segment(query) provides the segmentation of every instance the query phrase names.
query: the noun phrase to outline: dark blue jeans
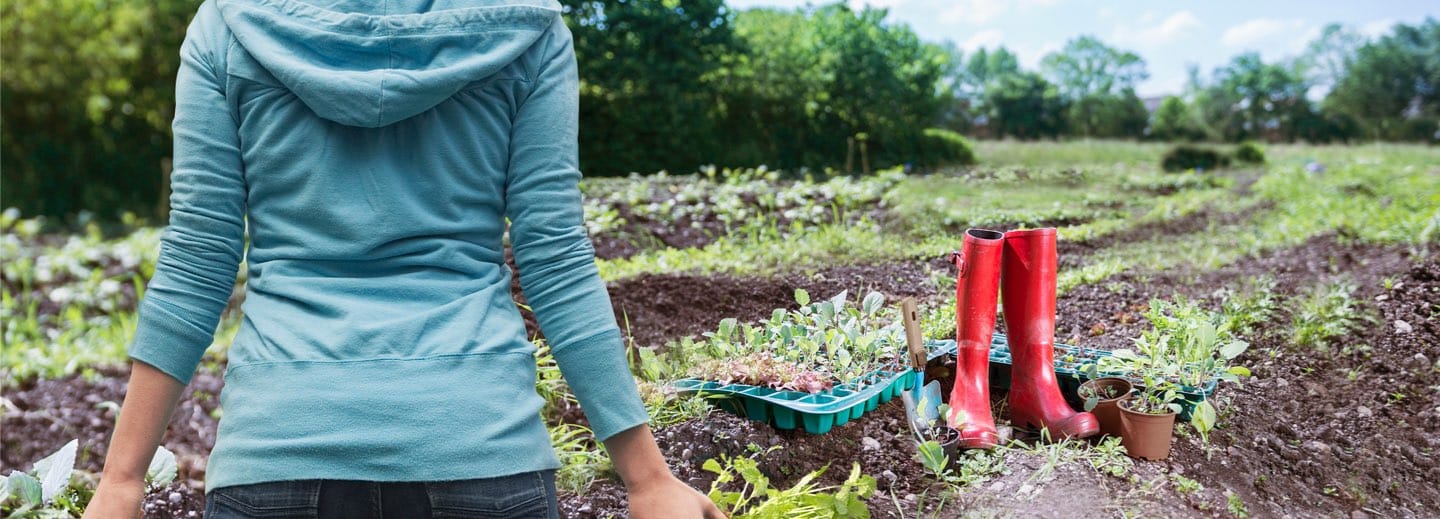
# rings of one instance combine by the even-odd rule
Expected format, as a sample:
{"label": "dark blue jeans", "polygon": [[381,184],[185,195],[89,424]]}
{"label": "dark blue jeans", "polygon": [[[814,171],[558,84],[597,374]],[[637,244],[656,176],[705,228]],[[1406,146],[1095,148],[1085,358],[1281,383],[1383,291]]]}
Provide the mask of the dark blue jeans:
{"label": "dark blue jeans", "polygon": [[351,519],[432,518],[559,518],[553,471],[540,471],[495,478],[439,482],[382,483],[358,481],[322,480],[287,481],[218,488],[209,492],[204,516],[209,519],[272,518]]}

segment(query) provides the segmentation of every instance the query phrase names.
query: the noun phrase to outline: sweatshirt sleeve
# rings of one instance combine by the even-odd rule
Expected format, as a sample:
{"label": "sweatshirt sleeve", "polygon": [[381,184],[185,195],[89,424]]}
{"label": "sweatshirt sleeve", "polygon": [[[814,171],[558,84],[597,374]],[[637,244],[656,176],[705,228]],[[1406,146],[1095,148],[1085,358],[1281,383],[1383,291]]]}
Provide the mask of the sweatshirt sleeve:
{"label": "sweatshirt sleeve", "polygon": [[628,367],[624,348],[608,294],[595,265],[593,247],[585,231],[578,183],[581,177],[578,165],[578,74],[570,33],[559,18],[538,44],[544,51],[536,65],[535,77],[518,107],[511,133],[510,163],[506,181],[506,213],[511,222],[510,235],[523,289],[564,377],[578,399],[599,441],[649,420]]}
{"label": "sweatshirt sleeve", "polygon": [[187,385],[208,346],[212,343],[220,317],[232,291],[243,252],[245,189],[237,133],[237,124],[227,106],[223,72],[216,72],[212,55],[223,50],[225,32],[212,3],[204,3],[189,28],[181,50],[181,63],[177,74],[169,226],[162,235],[159,259],[140,306],[136,333],[128,351],[131,359],[149,364]]}

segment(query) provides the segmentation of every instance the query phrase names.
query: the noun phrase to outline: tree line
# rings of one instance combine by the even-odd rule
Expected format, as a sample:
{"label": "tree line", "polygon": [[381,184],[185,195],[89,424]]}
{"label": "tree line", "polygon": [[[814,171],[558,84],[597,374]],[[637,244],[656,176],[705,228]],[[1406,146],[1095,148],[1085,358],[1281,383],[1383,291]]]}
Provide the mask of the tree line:
{"label": "tree line", "polygon": [[[721,0],[561,0],[574,37],[581,78],[581,161],[588,176],[664,170],[687,172],[700,165],[749,166],[764,164],[787,171],[876,168],[899,164],[925,168],[973,160],[964,138],[1112,138],[1178,141],[1268,141],[1440,140],[1440,23],[1399,24],[1377,39],[1366,39],[1347,27],[1332,24],[1297,58],[1266,63],[1257,53],[1243,54],[1207,74],[1193,68],[1186,89],[1149,108],[1134,90],[1149,75],[1143,58],[1090,36],[1075,37],[1030,71],[1004,46],[965,53],[948,43],[926,42],[881,9],[852,9],[843,4],[795,9],[732,10]],[[87,209],[106,217],[123,210],[154,214],[168,155],[178,45],[198,0],[18,0],[0,5],[0,34],[6,43],[0,75],[0,204],[31,214],[69,215]]]}

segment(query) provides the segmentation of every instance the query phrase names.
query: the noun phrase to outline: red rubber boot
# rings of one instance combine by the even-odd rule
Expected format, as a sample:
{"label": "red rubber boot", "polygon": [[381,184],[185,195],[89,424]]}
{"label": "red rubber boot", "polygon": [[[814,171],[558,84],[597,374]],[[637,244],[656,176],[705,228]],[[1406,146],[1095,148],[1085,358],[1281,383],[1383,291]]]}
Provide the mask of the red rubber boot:
{"label": "red rubber boot", "polygon": [[951,256],[958,269],[956,293],[957,333],[957,356],[955,380],[949,402],[951,411],[947,421],[952,427],[960,431],[960,446],[964,448],[990,449],[996,446],[999,440],[991,410],[988,376],[989,370],[989,352],[996,319],[996,310],[1001,264],[1003,233],[980,229],[968,229],[965,234],[961,251]]}
{"label": "red rubber boot", "polygon": [[1012,421],[1017,426],[1047,429],[1052,439],[1085,438],[1099,433],[1098,419],[1091,413],[1074,411],[1067,403],[1060,392],[1054,369],[1054,330],[1056,302],[1056,230],[1051,228],[1007,232],[1005,236],[1001,284],[1006,330],[1012,358],[1012,382],[1008,398]]}

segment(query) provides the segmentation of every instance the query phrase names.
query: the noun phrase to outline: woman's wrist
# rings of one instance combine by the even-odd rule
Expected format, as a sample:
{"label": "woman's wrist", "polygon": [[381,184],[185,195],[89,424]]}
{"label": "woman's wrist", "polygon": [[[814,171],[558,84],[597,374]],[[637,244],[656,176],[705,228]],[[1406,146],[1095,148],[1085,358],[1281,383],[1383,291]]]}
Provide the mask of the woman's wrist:
{"label": "woman's wrist", "polygon": [[616,470],[629,492],[638,492],[674,479],[647,425],[642,424],[614,435],[604,441],[606,449],[609,453]]}

